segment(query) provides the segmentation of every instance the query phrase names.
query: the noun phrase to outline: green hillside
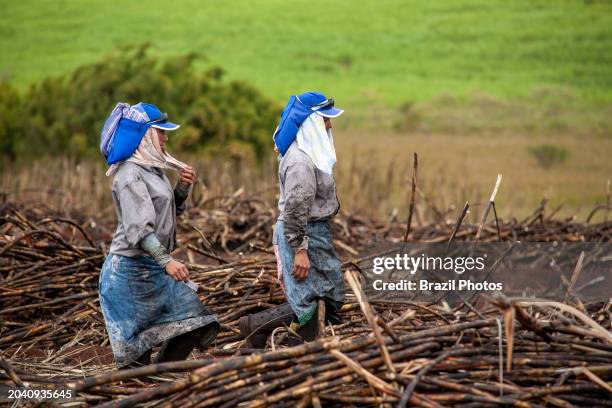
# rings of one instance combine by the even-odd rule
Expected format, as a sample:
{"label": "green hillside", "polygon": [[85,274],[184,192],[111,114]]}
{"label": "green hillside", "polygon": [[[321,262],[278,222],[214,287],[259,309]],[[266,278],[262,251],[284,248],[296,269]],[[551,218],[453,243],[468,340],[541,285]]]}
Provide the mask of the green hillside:
{"label": "green hillside", "polygon": [[[48,75],[64,73],[82,64],[92,62],[123,44],[151,43],[154,51],[162,55],[177,55],[191,50],[203,53],[211,64],[223,66],[231,78],[245,79],[272,97],[284,101],[289,94],[310,89],[318,89],[334,96],[339,103],[357,112],[396,112],[402,105],[409,116],[416,113],[418,123],[403,124],[406,129],[435,122],[435,118],[468,109],[463,116],[478,116],[482,109],[498,105],[510,113],[497,120],[513,122],[507,115],[523,116],[537,106],[546,105],[545,116],[561,116],[560,130],[569,123],[585,122],[590,129],[609,130],[606,118],[612,109],[612,3],[608,1],[515,1],[485,0],[408,1],[386,0],[375,1],[347,0],[327,2],[264,0],[236,1],[131,1],[5,0],[0,7],[0,75],[22,88]],[[357,117],[348,117],[357,124]]]}

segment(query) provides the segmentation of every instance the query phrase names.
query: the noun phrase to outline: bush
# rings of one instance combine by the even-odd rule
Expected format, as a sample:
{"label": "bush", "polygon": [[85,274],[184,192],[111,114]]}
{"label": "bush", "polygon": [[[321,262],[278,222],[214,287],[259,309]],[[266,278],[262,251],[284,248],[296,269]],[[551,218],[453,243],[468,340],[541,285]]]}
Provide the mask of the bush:
{"label": "bush", "polygon": [[228,82],[223,80],[223,70],[216,67],[201,73],[195,72],[192,65],[198,56],[194,54],[183,55],[162,61],[150,55],[148,45],[122,48],[96,63],[80,67],[68,75],[48,78],[32,86],[21,95],[7,83],[0,84],[0,154],[3,159],[25,159],[64,155],[79,157],[85,155],[99,155],[98,147],[101,127],[116,103],[121,101],[133,104],[142,101],[156,104],[182,127],[169,141],[173,149],[203,152],[245,154],[260,159],[271,149],[271,136],[281,109],[250,85],[242,82]]}
{"label": "bush", "polygon": [[17,136],[23,133],[19,126],[22,120],[20,112],[21,106],[21,101],[19,95],[10,85],[0,82],[0,158],[5,162],[5,159],[12,160],[16,158],[15,146]]}
{"label": "bush", "polygon": [[532,146],[528,148],[529,153],[533,155],[536,159],[539,165],[543,168],[547,169],[557,164],[564,162],[570,153],[565,149],[553,145],[545,144],[540,145]]}
{"label": "bush", "polygon": [[401,132],[413,132],[418,130],[421,125],[421,117],[415,108],[415,105],[411,102],[406,102],[400,106],[399,111],[399,118],[394,124],[394,130]]}

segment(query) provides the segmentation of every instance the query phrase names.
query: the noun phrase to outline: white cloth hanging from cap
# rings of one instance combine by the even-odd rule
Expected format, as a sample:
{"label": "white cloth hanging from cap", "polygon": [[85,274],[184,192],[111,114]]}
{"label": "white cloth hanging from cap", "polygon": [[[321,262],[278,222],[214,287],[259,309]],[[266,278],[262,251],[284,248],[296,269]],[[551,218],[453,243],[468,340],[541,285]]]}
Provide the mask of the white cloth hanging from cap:
{"label": "white cloth hanging from cap", "polygon": [[331,175],[334,166],[337,160],[331,129],[327,131],[323,117],[317,113],[313,113],[304,121],[298,131],[296,138],[298,148],[309,156],[317,168],[323,172]]}

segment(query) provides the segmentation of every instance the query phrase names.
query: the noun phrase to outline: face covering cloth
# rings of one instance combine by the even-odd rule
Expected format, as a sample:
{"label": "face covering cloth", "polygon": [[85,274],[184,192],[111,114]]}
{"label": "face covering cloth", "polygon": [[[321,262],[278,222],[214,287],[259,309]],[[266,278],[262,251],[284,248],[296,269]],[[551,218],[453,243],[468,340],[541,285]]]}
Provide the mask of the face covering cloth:
{"label": "face covering cloth", "polygon": [[[142,165],[180,171],[186,168],[186,164],[174,158],[162,148],[159,142],[158,134],[156,128],[149,128],[144,136],[135,152],[126,161],[133,162]],[[107,176],[111,176],[115,174],[122,162],[111,165],[106,173]]]}
{"label": "face covering cloth", "polygon": [[313,113],[304,120],[297,133],[296,140],[299,149],[308,155],[318,169],[327,174],[331,175],[334,166],[337,160],[331,129],[327,131],[323,117],[317,113]]}

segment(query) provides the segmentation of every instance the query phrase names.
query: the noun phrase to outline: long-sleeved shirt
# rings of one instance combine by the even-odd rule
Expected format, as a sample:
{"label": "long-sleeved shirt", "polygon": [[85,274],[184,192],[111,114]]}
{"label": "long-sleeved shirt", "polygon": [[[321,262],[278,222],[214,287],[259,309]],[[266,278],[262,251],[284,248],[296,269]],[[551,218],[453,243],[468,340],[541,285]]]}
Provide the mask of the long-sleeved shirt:
{"label": "long-sleeved shirt", "polygon": [[164,247],[170,252],[174,250],[176,245],[176,216],[182,213],[185,209],[185,200],[189,191],[182,188],[180,184],[173,190],[169,180],[161,168],[144,166],[130,162],[125,162],[120,167],[114,177],[112,185],[112,196],[117,215],[118,225],[111,245],[110,252],[121,255],[132,257],[140,256],[147,253],[138,245],[148,235],[153,233]]}
{"label": "long-sleeved shirt", "polygon": [[294,249],[307,248],[308,238],[305,231],[306,223],[309,222],[329,219],[337,213],[340,207],[336,191],[335,181],[332,175],[323,172],[315,167],[309,156],[298,148],[294,141],[280,161],[279,170],[279,177],[280,193],[278,205],[280,211],[279,220],[284,220],[284,233],[289,243]]}

